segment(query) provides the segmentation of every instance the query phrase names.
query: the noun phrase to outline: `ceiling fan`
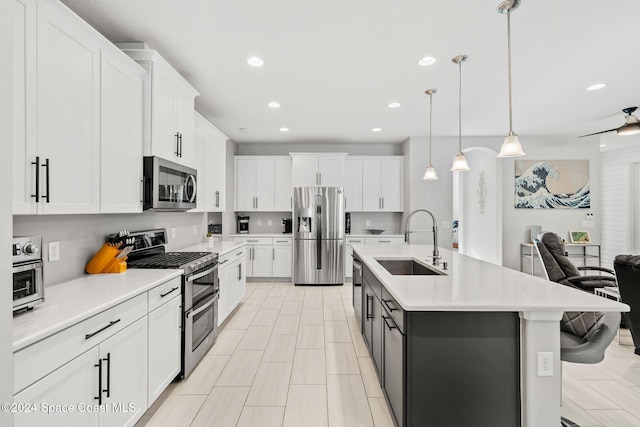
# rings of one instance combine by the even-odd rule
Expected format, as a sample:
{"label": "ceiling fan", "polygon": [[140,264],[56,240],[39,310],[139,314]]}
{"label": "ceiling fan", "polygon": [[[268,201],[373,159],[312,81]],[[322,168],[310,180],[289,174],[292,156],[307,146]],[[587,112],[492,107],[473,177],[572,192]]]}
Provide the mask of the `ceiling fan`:
{"label": "ceiling fan", "polygon": [[631,113],[636,111],[638,107],[629,107],[622,110],[626,115],[625,119],[626,123],[621,126],[617,128],[580,136],[578,137],[583,137],[595,135],[609,132],[616,131],[618,135],[630,135],[640,133],[640,119]]}

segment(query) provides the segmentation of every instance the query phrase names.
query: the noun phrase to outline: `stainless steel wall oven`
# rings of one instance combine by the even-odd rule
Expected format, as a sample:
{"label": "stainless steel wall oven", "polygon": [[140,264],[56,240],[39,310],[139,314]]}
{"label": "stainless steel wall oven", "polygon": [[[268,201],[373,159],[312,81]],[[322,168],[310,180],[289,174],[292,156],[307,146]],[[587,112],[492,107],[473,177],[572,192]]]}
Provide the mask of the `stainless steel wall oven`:
{"label": "stainless steel wall oven", "polygon": [[42,238],[38,236],[31,236],[29,237],[14,237],[12,243],[13,279],[13,309],[14,313],[33,309],[33,306],[44,301],[43,265],[41,255]]}

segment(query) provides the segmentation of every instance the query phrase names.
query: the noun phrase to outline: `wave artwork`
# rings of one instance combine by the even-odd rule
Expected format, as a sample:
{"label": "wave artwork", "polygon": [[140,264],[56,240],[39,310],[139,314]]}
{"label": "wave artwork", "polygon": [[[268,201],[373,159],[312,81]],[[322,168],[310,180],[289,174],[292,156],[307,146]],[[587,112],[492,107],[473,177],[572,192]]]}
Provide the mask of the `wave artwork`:
{"label": "wave artwork", "polygon": [[590,208],[589,160],[515,160],[515,208],[536,209],[573,209]]}

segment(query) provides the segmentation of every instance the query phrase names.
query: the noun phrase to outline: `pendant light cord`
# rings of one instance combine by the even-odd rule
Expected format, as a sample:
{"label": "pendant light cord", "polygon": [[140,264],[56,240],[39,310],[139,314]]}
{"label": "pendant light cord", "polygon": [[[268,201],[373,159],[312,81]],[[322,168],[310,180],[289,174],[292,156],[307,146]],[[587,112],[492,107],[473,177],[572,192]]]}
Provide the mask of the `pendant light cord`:
{"label": "pendant light cord", "polygon": [[513,133],[512,128],[512,90],[511,67],[511,51],[510,20],[511,6],[507,12],[507,19],[508,41],[508,79],[509,91],[508,95],[509,107],[509,132],[510,136]]}
{"label": "pendant light cord", "polygon": [[462,61],[458,62],[459,68],[459,153],[461,153],[461,98],[462,82],[461,71],[462,65]]}
{"label": "pendant light cord", "polygon": [[429,95],[430,100],[429,104],[430,112],[430,116],[429,114],[430,119],[429,124],[430,124],[429,129],[429,166],[432,166],[431,160],[432,138],[432,94]]}

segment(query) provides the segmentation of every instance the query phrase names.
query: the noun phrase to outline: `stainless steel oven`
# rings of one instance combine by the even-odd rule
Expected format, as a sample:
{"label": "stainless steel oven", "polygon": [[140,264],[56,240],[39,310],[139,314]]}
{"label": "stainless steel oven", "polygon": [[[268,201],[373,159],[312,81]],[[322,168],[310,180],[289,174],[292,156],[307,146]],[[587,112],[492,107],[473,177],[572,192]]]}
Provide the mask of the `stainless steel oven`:
{"label": "stainless steel oven", "polygon": [[183,358],[183,374],[186,378],[213,344],[217,336],[219,287],[218,282],[218,266],[216,264],[207,266],[188,275],[184,275],[184,316],[183,323],[184,327]]}
{"label": "stainless steel oven", "polygon": [[144,157],[143,164],[144,186],[144,195],[143,210],[169,211],[185,211],[196,207],[197,170],[154,156]]}
{"label": "stainless steel oven", "polygon": [[14,237],[12,244],[13,276],[13,312],[32,310],[35,305],[44,301],[43,265],[41,257],[40,249],[42,245],[42,238],[38,236],[31,236],[29,237]]}
{"label": "stainless steel oven", "polygon": [[165,252],[165,245],[167,240],[165,228],[131,233],[128,235],[135,239],[134,250],[129,254],[129,258],[127,263],[129,268],[150,268],[183,269],[182,284],[182,344],[181,378],[186,378],[215,342],[217,336],[219,287],[218,276],[218,257],[216,253],[208,252]]}

